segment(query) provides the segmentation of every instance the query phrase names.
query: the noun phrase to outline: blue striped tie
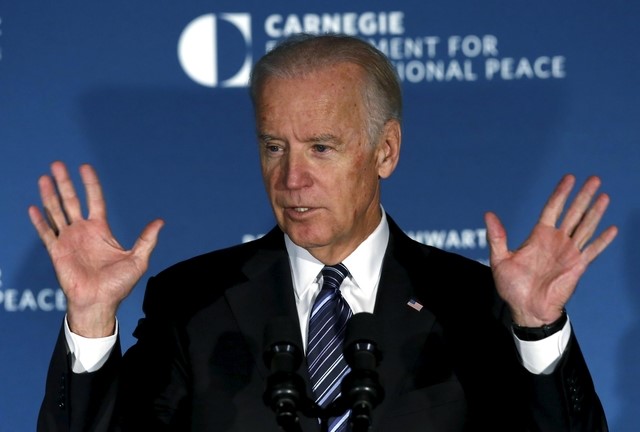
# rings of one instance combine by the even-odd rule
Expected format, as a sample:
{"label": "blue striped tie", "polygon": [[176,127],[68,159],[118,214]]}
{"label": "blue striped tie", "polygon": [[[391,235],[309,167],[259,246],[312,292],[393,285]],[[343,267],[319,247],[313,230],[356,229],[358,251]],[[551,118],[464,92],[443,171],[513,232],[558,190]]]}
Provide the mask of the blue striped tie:
{"label": "blue striped tie", "polygon": [[[340,395],[340,384],[343,378],[350,370],[342,354],[344,335],[347,322],[352,315],[351,309],[340,293],[339,287],[348,273],[347,268],[341,263],[334,266],[326,266],[322,269],[323,285],[321,290],[314,303],[309,321],[307,356],[308,367],[313,391],[316,401],[320,406],[325,407]],[[349,410],[341,416],[330,419],[328,432],[345,431],[349,414]]]}

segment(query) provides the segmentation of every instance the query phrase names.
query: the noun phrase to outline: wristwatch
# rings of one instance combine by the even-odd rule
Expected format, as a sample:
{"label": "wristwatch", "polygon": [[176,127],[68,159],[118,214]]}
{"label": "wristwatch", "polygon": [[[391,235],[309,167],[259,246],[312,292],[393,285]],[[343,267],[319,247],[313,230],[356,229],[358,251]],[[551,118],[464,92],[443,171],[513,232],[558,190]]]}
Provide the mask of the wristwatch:
{"label": "wristwatch", "polygon": [[546,324],[540,327],[530,327],[520,326],[515,323],[512,323],[513,332],[519,340],[528,341],[536,341],[541,340],[558,332],[563,328],[567,321],[567,314],[565,309],[563,307],[561,316],[556,320],[550,324]]}

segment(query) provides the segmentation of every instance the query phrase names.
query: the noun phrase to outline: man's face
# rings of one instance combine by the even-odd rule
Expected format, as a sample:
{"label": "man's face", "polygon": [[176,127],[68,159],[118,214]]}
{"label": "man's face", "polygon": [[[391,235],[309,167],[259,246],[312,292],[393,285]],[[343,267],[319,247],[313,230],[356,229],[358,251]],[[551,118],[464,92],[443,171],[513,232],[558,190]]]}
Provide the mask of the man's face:
{"label": "man's face", "polygon": [[399,148],[399,127],[396,122],[387,126],[374,147],[368,141],[364,109],[360,93],[362,72],[359,66],[344,63],[317,71],[302,78],[286,79],[270,78],[264,83],[257,102],[256,114],[263,180],[279,226],[298,245],[306,249],[315,257],[326,264],[334,264],[345,258],[375,229],[381,218],[379,178],[390,175],[397,161],[397,149],[392,149],[387,134],[395,134]]}

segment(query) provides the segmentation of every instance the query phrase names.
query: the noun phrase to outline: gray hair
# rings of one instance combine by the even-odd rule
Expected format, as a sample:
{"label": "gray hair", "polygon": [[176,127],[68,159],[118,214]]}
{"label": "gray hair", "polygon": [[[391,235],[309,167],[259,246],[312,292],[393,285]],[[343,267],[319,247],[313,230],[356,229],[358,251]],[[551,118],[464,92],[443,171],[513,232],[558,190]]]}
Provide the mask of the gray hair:
{"label": "gray hair", "polygon": [[401,123],[402,109],[402,99],[400,82],[393,66],[387,57],[374,46],[363,40],[352,36],[333,34],[315,35],[300,33],[283,40],[257,62],[252,71],[250,82],[250,96],[256,109],[260,92],[264,83],[269,77],[288,78],[302,77],[311,72],[341,63],[355,64],[361,67],[365,74],[365,80],[362,91],[364,107],[367,113],[367,130],[371,146],[375,143],[386,122],[393,119]]}

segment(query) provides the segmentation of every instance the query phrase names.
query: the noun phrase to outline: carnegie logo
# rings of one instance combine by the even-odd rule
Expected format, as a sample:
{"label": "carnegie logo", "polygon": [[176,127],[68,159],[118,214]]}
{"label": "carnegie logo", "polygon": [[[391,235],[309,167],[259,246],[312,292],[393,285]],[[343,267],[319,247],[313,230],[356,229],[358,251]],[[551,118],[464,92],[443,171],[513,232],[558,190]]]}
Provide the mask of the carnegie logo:
{"label": "carnegie logo", "polygon": [[566,77],[566,57],[556,53],[541,53],[536,49],[525,54],[514,52],[514,48],[487,29],[488,33],[439,35],[406,30],[404,11],[366,11],[341,13],[331,12],[295,14],[270,14],[263,19],[260,32],[257,24],[254,29],[250,13],[236,13],[206,14],[196,18],[187,25],[179,38],[178,47],[178,57],[183,70],[194,82],[207,87],[245,87],[248,82],[254,57],[258,57],[271,49],[281,39],[295,33],[304,32],[315,34],[326,33],[343,33],[361,37],[385,53],[393,63],[402,82],[410,84],[431,83],[562,79]]}
{"label": "carnegie logo", "polygon": [[[246,13],[224,13],[219,15],[213,14],[208,14],[200,16],[189,23],[181,34],[178,44],[178,57],[181,65],[186,74],[198,84],[208,87],[242,87],[247,85],[252,64],[252,49],[251,16]],[[221,58],[226,58],[222,49],[221,40],[230,41],[240,36],[241,40],[240,49],[244,51],[240,65],[233,75],[227,78],[221,78]]]}
{"label": "carnegie logo", "polygon": [[[254,45],[251,14],[247,13],[227,13],[215,14],[211,13],[197,17],[186,26],[178,41],[178,59],[185,73],[195,82],[206,87],[247,87],[254,56]],[[287,14],[271,14],[265,18],[262,27],[261,39],[266,39],[262,48],[257,51],[257,57],[270,50],[280,39],[295,33],[304,32],[316,34],[331,32],[350,34],[366,38],[384,35],[389,36],[404,34],[404,13],[399,11],[387,12],[368,12]],[[241,59],[237,60],[240,53]]]}

